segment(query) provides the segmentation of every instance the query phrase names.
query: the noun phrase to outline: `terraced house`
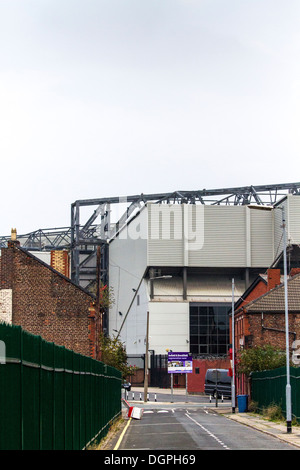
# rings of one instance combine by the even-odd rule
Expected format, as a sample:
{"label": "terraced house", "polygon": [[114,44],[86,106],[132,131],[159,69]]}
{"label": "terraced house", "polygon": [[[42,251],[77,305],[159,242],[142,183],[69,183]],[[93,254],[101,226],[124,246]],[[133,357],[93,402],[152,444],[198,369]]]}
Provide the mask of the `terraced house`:
{"label": "terraced house", "polygon": [[2,248],[0,260],[0,320],[9,324],[19,325],[25,330],[33,334],[41,336],[47,341],[53,342],[81,354],[97,358],[98,350],[97,346],[99,327],[99,311],[95,297],[71,281],[66,275],[62,274],[27,251],[21,248],[17,240],[11,240],[6,248]]}

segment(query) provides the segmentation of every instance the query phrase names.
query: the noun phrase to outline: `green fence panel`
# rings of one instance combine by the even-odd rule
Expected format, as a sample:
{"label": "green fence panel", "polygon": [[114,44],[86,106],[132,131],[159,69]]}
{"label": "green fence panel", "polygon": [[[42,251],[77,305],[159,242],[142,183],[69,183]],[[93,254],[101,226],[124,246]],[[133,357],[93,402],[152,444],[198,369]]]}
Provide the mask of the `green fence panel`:
{"label": "green fence panel", "polygon": [[91,372],[90,381],[90,403],[91,423],[90,422],[91,429],[91,438],[92,438],[96,435],[97,431],[96,420],[96,374],[95,361],[91,361],[90,364],[90,374]]}
{"label": "green fence panel", "polygon": [[41,393],[40,398],[41,402],[40,409],[40,446],[41,450],[52,450],[54,447],[54,376],[53,370],[54,366],[54,344],[42,340],[41,345]]}
{"label": "green fence panel", "polygon": [[[286,368],[282,367],[272,370],[252,373],[251,378],[251,397],[254,402],[256,402],[260,409],[266,408],[272,404],[280,405],[284,413],[286,413],[286,387],[287,381]],[[300,420],[300,406],[299,402],[300,398],[300,369],[292,367],[290,369],[290,379],[292,403],[292,415],[298,420]]]}
{"label": "green fence panel", "polygon": [[53,446],[55,450],[64,450],[65,448],[65,390],[65,379],[64,356],[64,348],[57,346],[54,349],[54,374],[53,379],[54,410],[54,415],[53,419],[54,425],[54,433],[53,440],[54,438]]}
{"label": "green fence panel", "polygon": [[95,440],[98,440],[106,434],[113,419],[121,414],[121,372],[100,362],[48,342],[39,336],[35,336],[23,331],[20,327],[2,324],[0,326],[0,340],[5,344],[6,356],[5,364],[0,364],[0,450],[24,449],[29,450],[77,450],[84,449]]}
{"label": "green fence panel", "polygon": [[72,410],[73,416],[73,449],[80,449],[80,357],[77,353],[73,353],[73,412]]}
{"label": "green fence panel", "polygon": [[91,362],[90,360],[87,356],[85,359],[85,366],[86,378],[85,382],[86,392],[85,396],[86,400],[86,408],[85,412],[86,420],[86,438],[85,445],[91,441],[94,436],[92,428],[92,411],[91,409],[92,405],[92,401],[91,386],[92,388]]}
{"label": "green fence panel", "polygon": [[0,324],[0,339],[5,344],[6,360],[6,364],[0,364],[0,450],[17,450],[22,448],[22,435],[21,431],[22,427],[21,416],[21,340],[22,329],[18,326],[10,327],[4,324]]}
{"label": "green fence panel", "polygon": [[103,363],[98,362],[96,365],[96,384],[95,403],[95,407],[96,411],[95,414],[97,418],[96,423],[97,428],[96,431],[95,435],[98,434],[98,439],[102,438],[103,432],[104,423],[103,406],[103,402],[102,400],[103,396],[102,389],[103,391],[104,375],[104,367]]}
{"label": "green fence panel", "polygon": [[22,449],[27,450],[39,450],[40,446],[40,424],[39,420],[40,412],[40,360],[41,338],[38,336],[31,335],[24,331],[22,331],[21,338],[21,376],[22,380],[21,389],[22,426]]}
{"label": "green fence panel", "polygon": [[65,450],[73,450],[73,404],[74,400],[73,369],[73,351],[65,349],[64,352],[65,377],[64,400],[64,405],[65,413],[64,417],[65,421],[64,425],[65,431]]}
{"label": "green fence panel", "polygon": [[79,360],[80,382],[79,380],[80,385],[79,389],[80,391],[80,395],[79,399],[80,403],[80,442],[79,440],[80,449],[83,449],[85,445],[86,441],[86,423],[85,410],[86,398],[85,393],[86,395],[84,368],[84,357],[80,356]]}
{"label": "green fence panel", "polygon": [[104,428],[105,424],[107,421],[108,409],[107,411],[108,405],[107,401],[108,393],[107,373],[107,365],[104,365],[103,375],[102,394],[102,402],[103,406],[102,411],[102,424]]}
{"label": "green fence panel", "polygon": [[297,421],[300,422],[300,368],[296,368],[292,367],[290,371],[291,387],[292,410],[292,414],[296,417]]}

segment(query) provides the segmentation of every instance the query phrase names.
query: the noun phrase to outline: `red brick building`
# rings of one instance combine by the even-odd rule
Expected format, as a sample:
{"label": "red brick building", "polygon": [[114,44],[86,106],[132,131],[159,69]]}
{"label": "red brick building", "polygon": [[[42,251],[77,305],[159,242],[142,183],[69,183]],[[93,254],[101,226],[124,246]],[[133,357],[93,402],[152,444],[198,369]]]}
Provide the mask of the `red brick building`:
{"label": "red brick building", "polygon": [[207,369],[229,369],[230,365],[230,361],[229,357],[227,358],[219,358],[197,359],[193,359],[193,373],[187,374],[188,378],[188,392],[197,394],[198,393],[204,392],[205,382],[205,377]]}
{"label": "red brick building", "polygon": [[[269,269],[266,275],[260,274],[235,304],[235,335],[236,341],[235,346],[237,350],[248,346],[248,342],[251,338],[249,331],[249,319],[244,313],[247,306],[253,301],[257,299],[281,283],[282,279],[280,269]],[[231,323],[230,325],[230,336],[231,334]]]}
{"label": "red brick building", "polygon": [[45,339],[84,355],[99,358],[97,343],[99,332],[101,328],[101,319],[95,298],[76,285],[68,278],[20,247],[18,241],[10,241],[7,248],[1,249],[0,266],[0,321],[19,325],[25,330],[35,335],[39,335]]}
{"label": "red brick building", "polygon": [[[280,276],[280,270],[273,269],[268,271],[268,275],[266,279],[259,277],[256,281],[245,293],[240,300],[235,306],[235,345],[236,357],[238,358],[239,353],[243,348],[247,348],[261,346],[269,344],[285,352],[285,294],[284,285]],[[293,270],[288,279],[288,306],[289,328],[289,341],[290,353],[294,341],[300,338],[300,275],[297,270]],[[237,393],[249,393],[248,385],[245,381],[245,377],[238,377],[237,382]],[[263,294],[260,293],[265,290]]]}

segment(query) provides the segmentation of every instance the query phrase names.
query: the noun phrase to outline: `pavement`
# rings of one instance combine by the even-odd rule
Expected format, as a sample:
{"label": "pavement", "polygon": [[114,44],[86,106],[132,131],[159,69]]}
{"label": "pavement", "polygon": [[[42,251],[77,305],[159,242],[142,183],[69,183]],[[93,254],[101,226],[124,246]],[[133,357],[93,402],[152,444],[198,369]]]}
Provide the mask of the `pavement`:
{"label": "pavement", "polygon": [[[223,402],[219,401],[218,407],[213,407],[214,412],[220,413],[227,418],[238,422],[272,436],[284,442],[291,444],[300,449],[300,426],[292,426],[292,432],[288,434],[286,422],[273,422],[266,419],[261,416],[254,413],[246,412],[240,413],[236,407],[234,414],[232,410],[231,401],[229,405],[227,400]],[[163,406],[164,407],[185,406],[189,406],[193,407],[198,406],[204,406],[195,395],[186,395],[186,391],[181,389],[173,389],[172,402],[168,401],[171,395],[170,389],[150,388],[148,389],[151,401],[146,402],[138,400],[144,399],[143,389],[139,388],[132,388],[131,392],[134,392],[134,400],[128,399],[129,406],[135,406],[143,409]],[[123,417],[125,417],[123,428],[126,426],[128,420],[127,416],[126,409],[123,409]],[[119,429],[113,439],[115,442],[122,433],[123,429]],[[165,395],[164,401],[156,401],[156,395],[161,397],[161,393]],[[132,398],[132,393],[127,396]]]}
{"label": "pavement", "polygon": [[287,432],[287,427],[285,422],[273,422],[253,413],[247,412],[240,413],[236,411],[232,414],[232,409],[228,407],[229,408],[222,408],[214,409],[215,412],[221,413],[229,419],[233,420],[250,427],[277,438],[282,441],[294,445],[300,449],[300,426],[293,426],[291,434]]}

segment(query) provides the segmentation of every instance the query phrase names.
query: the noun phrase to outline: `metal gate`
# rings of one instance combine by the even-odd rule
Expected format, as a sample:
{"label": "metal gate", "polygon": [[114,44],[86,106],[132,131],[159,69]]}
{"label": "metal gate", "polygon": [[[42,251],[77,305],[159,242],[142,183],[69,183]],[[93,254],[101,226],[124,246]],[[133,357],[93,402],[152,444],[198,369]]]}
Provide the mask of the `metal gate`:
{"label": "metal gate", "polygon": [[154,387],[166,388],[170,388],[171,384],[170,378],[170,374],[168,374],[168,355],[151,355],[151,359],[150,362],[151,366],[150,381],[150,385]]}

